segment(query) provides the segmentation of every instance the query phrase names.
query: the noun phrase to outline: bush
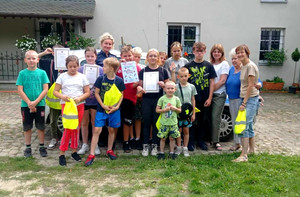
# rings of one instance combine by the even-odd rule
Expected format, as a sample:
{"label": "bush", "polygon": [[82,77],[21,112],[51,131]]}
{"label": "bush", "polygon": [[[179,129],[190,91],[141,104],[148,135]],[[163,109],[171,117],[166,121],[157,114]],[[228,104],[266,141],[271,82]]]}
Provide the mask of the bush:
{"label": "bush", "polygon": [[24,52],[28,51],[29,50],[36,50],[37,42],[34,38],[30,38],[29,35],[24,35],[23,34],[22,39],[16,40],[16,44],[15,45],[16,47]]}
{"label": "bush", "polygon": [[51,48],[56,45],[61,44],[61,37],[59,35],[55,34],[51,34],[53,33],[49,34],[48,36],[44,37],[45,38],[41,41],[41,45],[43,49],[45,49],[49,47]]}
{"label": "bush", "polygon": [[270,80],[271,79],[267,79],[266,82],[270,82],[279,83],[284,83],[284,80],[281,78],[277,76],[274,77],[274,78]]}
{"label": "bush", "polygon": [[283,64],[286,61],[287,57],[285,52],[284,49],[280,49],[282,50],[272,50],[264,54],[264,56],[268,62],[268,65],[271,65],[273,63]]}
{"label": "bush", "polygon": [[65,42],[65,45],[71,49],[73,50],[80,49],[84,49],[89,46],[92,47],[95,45],[95,39],[90,38],[86,38],[80,35],[73,33],[70,32],[71,37],[70,40],[70,41]]}

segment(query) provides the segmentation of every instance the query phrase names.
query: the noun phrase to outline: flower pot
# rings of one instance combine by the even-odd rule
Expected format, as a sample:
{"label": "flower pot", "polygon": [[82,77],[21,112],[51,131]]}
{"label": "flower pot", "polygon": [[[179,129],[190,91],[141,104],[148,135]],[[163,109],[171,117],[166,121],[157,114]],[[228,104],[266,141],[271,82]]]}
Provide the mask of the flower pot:
{"label": "flower pot", "polygon": [[263,89],[268,90],[282,90],[284,85],[284,83],[279,83],[269,82],[263,81]]}
{"label": "flower pot", "polygon": [[298,91],[299,89],[299,83],[294,83],[291,85],[297,88]]}
{"label": "flower pot", "polygon": [[289,91],[287,92],[291,93],[296,94],[297,87],[295,86],[289,86]]}

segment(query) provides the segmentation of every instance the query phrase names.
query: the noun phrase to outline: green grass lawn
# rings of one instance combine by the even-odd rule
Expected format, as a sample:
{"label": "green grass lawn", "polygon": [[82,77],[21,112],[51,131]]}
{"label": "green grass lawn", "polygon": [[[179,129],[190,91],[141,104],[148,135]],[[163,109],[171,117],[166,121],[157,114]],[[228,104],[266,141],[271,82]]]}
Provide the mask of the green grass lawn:
{"label": "green grass lawn", "polygon": [[192,156],[188,158],[180,157],[176,160],[167,159],[159,162],[155,157],[144,158],[140,156],[120,156],[116,161],[111,161],[103,156],[97,158],[91,167],[84,167],[83,162],[71,167],[47,167],[36,164],[35,159],[14,158],[0,157],[0,196],[22,196],[27,195],[42,196],[217,196],[300,196],[300,157],[262,154],[250,156],[248,163],[234,163],[230,161],[237,157],[238,153],[233,154]]}

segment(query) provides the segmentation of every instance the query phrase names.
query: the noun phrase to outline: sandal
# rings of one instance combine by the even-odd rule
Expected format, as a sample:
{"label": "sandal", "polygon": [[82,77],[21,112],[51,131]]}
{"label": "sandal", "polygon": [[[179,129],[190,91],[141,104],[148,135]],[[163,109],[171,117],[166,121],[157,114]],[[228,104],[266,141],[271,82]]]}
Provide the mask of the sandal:
{"label": "sandal", "polygon": [[248,157],[246,156],[241,156],[237,158],[233,160],[231,161],[233,162],[248,162]]}
{"label": "sandal", "polygon": [[236,145],[229,148],[231,149],[228,150],[232,151],[236,151],[240,149],[242,147],[240,145]]}
{"label": "sandal", "polygon": [[222,148],[220,144],[218,143],[217,143],[213,146],[215,146],[216,150],[221,151],[222,151]]}

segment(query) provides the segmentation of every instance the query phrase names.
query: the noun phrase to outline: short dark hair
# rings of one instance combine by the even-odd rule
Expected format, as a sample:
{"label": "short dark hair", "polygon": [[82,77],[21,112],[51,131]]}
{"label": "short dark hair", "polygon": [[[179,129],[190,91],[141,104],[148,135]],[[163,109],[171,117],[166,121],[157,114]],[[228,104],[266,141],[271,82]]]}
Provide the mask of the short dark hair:
{"label": "short dark hair", "polygon": [[73,61],[76,62],[76,63],[79,68],[79,60],[77,56],[75,55],[71,55],[67,57],[66,60],[66,67],[69,68],[67,67],[68,63]]}
{"label": "short dark hair", "polygon": [[195,42],[193,45],[192,49],[193,51],[197,49],[199,49],[202,50],[200,49],[206,50],[206,45],[204,43],[200,42]]}

